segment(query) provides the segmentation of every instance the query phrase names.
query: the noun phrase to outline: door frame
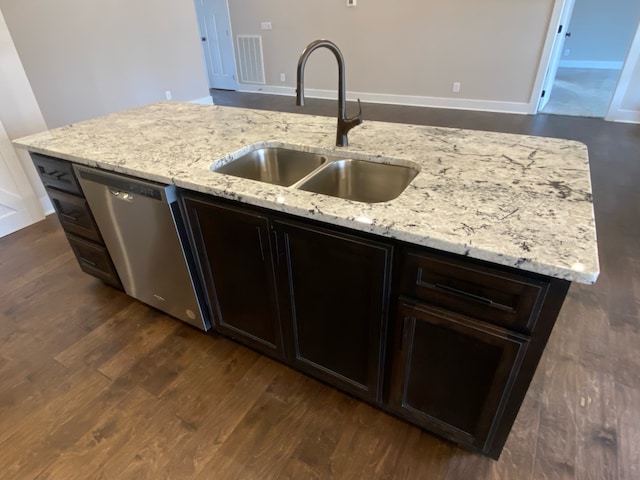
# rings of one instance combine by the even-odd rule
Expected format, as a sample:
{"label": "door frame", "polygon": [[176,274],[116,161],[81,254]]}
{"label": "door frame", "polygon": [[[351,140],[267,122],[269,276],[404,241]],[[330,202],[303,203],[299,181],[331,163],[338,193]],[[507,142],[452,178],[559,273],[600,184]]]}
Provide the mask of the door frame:
{"label": "door frame", "polygon": [[629,87],[634,70],[640,63],[640,20],[639,20],[634,37],[627,53],[618,81],[617,85],[606,113],[604,119],[608,121],[614,121],[634,123],[640,123],[640,112],[633,110],[622,110],[620,107]]}

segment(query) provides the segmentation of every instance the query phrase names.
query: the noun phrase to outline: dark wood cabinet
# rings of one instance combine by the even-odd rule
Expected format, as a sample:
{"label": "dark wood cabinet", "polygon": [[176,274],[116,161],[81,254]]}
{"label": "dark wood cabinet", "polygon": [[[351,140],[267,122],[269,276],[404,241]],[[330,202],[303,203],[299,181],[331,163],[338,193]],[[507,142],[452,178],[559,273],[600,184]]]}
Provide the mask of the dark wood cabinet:
{"label": "dark wood cabinet", "polygon": [[499,456],[534,373],[569,286],[569,282],[436,251],[222,199],[186,191],[183,196],[193,242],[197,250],[202,275],[213,312],[215,330],[265,352],[298,369],[470,449],[495,458]]}
{"label": "dark wood cabinet", "polygon": [[275,281],[275,274],[271,252],[269,219],[264,215],[198,198],[186,197],[185,204],[212,310],[213,328],[253,347],[277,356],[281,356],[282,347]]}
{"label": "dark wood cabinet", "polygon": [[402,299],[398,309],[390,404],[397,412],[424,427],[442,434],[460,443],[483,449],[494,427],[498,422],[528,344],[528,338],[491,325],[440,309]]}
{"label": "dark wood cabinet", "polygon": [[116,288],[123,289],[119,278],[85,198],[82,190],[73,170],[72,163],[65,160],[31,152],[30,155],[65,232],[70,245],[75,254],[81,269],[86,273],[98,278]]}
{"label": "dark wood cabinet", "polygon": [[381,400],[391,264],[393,249],[390,245],[314,226],[280,221],[273,223],[278,236],[277,253],[280,270],[280,295],[290,362],[297,367],[363,398],[377,402]]}

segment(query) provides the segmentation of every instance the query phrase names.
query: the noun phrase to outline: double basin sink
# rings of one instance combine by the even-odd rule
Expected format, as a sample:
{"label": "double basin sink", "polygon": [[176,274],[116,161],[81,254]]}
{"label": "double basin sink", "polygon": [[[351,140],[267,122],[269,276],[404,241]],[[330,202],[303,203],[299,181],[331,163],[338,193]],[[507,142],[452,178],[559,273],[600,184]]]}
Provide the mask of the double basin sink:
{"label": "double basin sink", "polygon": [[216,172],[243,178],[366,203],[377,203],[393,200],[403,192],[419,172],[420,168],[416,165],[411,166],[376,162],[371,161],[317,153],[305,152],[279,147],[268,147],[254,150],[220,166],[212,165],[211,169]]}

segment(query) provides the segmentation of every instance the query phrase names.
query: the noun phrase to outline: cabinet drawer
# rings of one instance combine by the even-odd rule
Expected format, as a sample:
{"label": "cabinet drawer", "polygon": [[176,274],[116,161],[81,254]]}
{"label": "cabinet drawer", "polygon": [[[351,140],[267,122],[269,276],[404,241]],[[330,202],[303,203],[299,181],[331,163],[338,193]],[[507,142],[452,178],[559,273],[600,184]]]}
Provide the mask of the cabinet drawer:
{"label": "cabinet drawer", "polygon": [[61,191],[47,187],[46,189],[63,227],[66,232],[76,235],[98,242],[102,242],[102,240],[87,203],[84,198],[72,195]]}
{"label": "cabinet drawer", "polygon": [[67,161],[34,153],[30,153],[31,157],[37,171],[43,183],[47,187],[53,187],[73,194],[82,195],[81,189],[74,174],[71,163]]}
{"label": "cabinet drawer", "polygon": [[404,257],[401,278],[401,287],[402,293],[424,300],[430,304],[475,318],[514,329],[529,332],[533,329],[548,288],[547,282],[509,273],[423,252],[407,252]]}
{"label": "cabinet drawer", "polygon": [[76,256],[82,270],[87,273],[98,278],[111,285],[121,289],[121,285],[119,279],[106,248],[100,245],[95,244],[69,234],[67,235],[68,240]]}

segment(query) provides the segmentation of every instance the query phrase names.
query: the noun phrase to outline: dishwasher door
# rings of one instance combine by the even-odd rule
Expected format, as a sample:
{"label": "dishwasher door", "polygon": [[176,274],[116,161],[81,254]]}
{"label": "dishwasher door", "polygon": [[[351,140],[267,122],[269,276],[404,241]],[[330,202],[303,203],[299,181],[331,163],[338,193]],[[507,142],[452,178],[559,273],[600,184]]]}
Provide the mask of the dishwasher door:
{"label": "dishwasher door", "polygon": [[195,272],[185,236],[181,242],[179,230],[184,233],[177,202],[175,186],[166,186],[129,177],[74,164],[75,171],[93,215],[127,294],[205,331],[209,326],[202,312]]}

